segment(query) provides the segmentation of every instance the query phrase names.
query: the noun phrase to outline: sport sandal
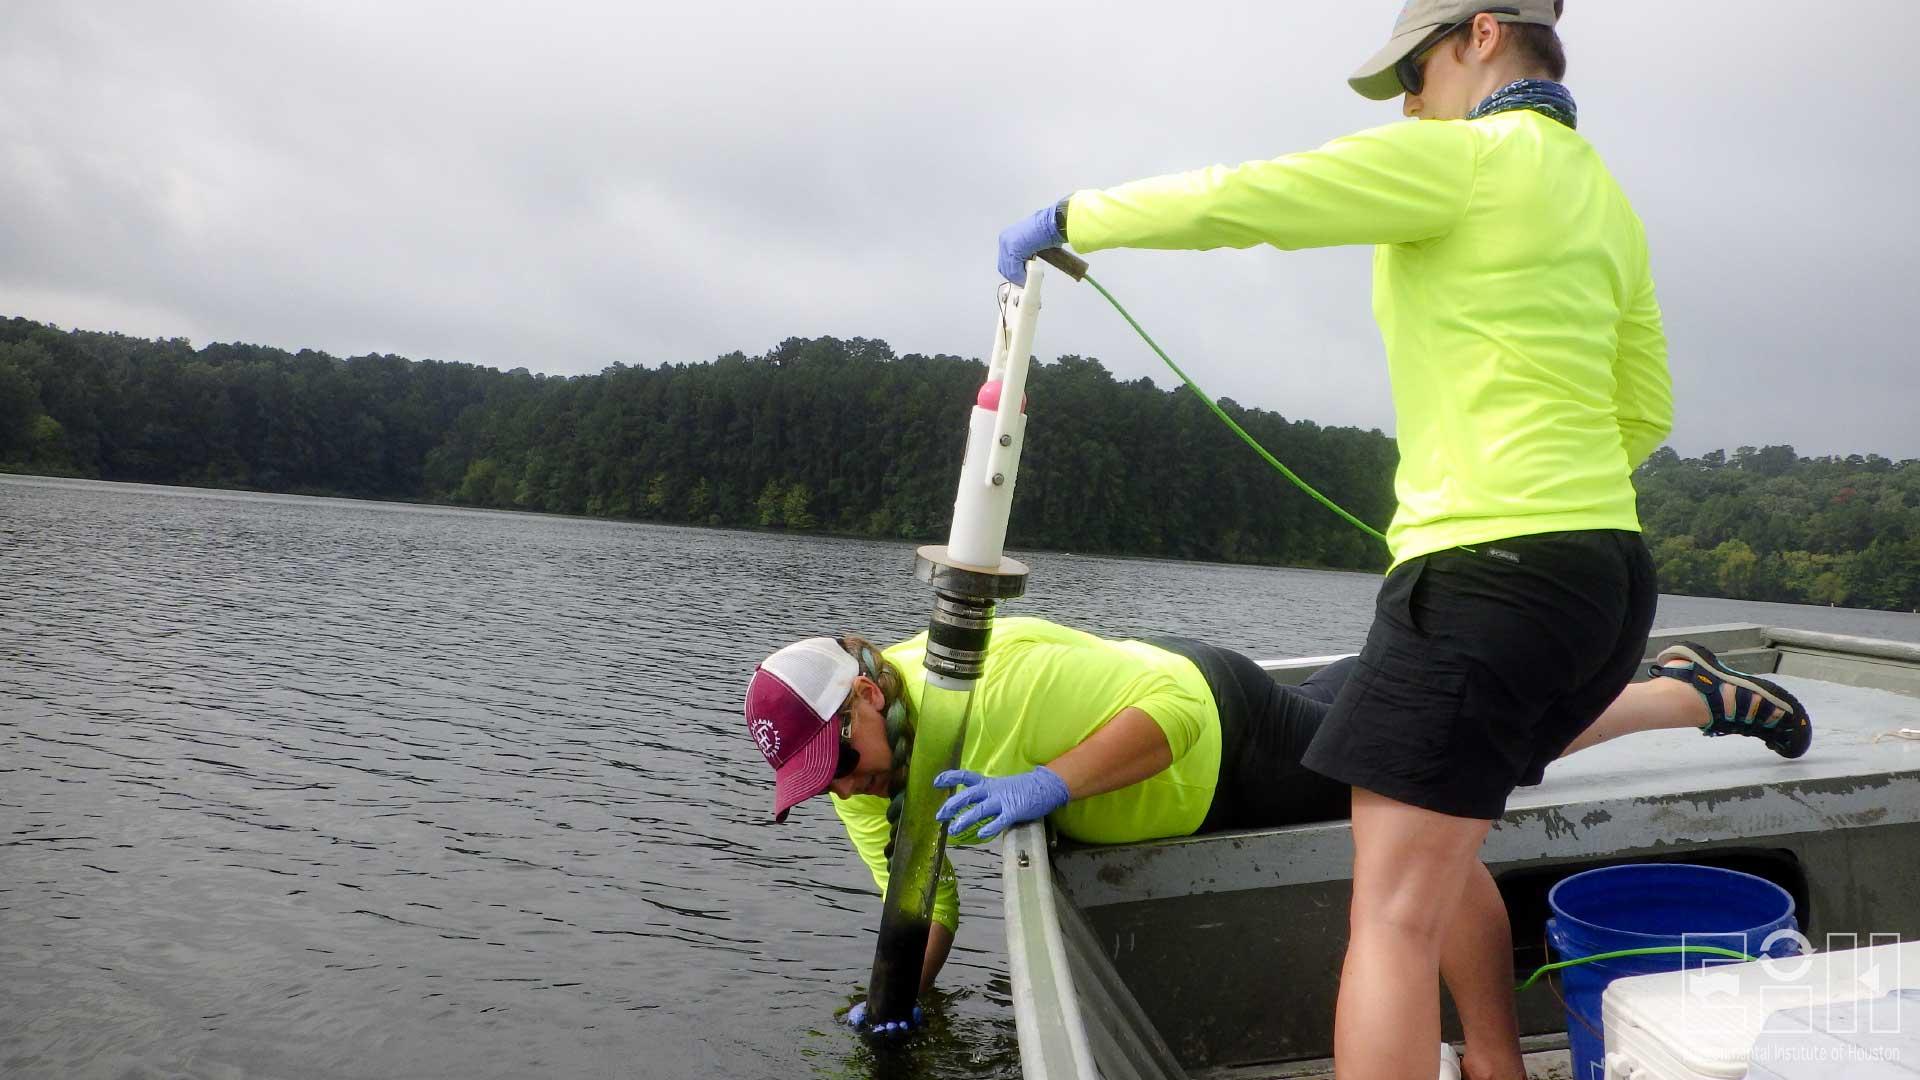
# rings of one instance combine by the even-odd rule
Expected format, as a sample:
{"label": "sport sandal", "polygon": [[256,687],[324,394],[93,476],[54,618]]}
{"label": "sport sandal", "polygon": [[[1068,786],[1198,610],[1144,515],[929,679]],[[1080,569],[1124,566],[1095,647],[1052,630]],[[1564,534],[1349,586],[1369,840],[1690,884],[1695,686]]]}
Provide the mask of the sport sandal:
{"label": "sport sandal", "polygon": [[[1810,716],[1800,702],[1776,682],[1726,666],[1704,645],[1682,641],[1659,652],[1649,674],[1684,681],[1702,694],[1712,719],[1700,729],[1708,736],[1735,734],[1757,737],[1782,757],[1793,759],[1804,755],[1810,746],[1812,735]],[[1734,708],[1731,717],[1726,711],[1722,686],[1734,687]],[[1686,662],[1687,667],[1667,666],[1675,661]]]}

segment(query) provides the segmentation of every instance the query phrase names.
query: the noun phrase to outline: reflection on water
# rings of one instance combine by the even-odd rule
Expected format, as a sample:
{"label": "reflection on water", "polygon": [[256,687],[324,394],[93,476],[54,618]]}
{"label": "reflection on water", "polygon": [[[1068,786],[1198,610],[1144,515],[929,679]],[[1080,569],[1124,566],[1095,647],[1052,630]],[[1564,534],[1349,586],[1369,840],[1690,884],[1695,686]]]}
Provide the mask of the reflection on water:
{"label": "reflection on water", "polygon": [[[930,595],[911,575],[911,546],[353,502],[0,477],[0,1074],[37,1076],[1017,1076],[993,851],[960,851],[964,921],[928,1036],[880,1056],[833,1022],[866,977],[879,905],[827,806],[802,806],[784,828],[769,823],[770,779],[736,719],[746,673],[769,650],[804,634],[854,630],[887,641],[923,626]],[[1181,632],[1273,656],[1353,649],[1363,637],[1374,579],[1361,575],[1039,555],[1029,596],[1006,606],[1111,633]],[[1788,608],[1845,625],[1800,624],[1920,640],[1920,618]],[[1740,619],[1740,605],[1669,598],[1663,624]]]}

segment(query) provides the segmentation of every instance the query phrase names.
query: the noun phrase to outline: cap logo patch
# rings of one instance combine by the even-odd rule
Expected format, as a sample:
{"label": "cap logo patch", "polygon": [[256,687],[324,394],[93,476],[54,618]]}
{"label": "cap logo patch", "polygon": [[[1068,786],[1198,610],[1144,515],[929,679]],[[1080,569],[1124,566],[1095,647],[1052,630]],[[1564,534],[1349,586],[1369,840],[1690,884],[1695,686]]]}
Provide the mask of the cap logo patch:
{"label": "cap logo patch", "polygon": [[771,720],[761,717],[752,720],[749,725],[750,734],[756,742],[770,765],[777,767],[781,741],[779,732]]}

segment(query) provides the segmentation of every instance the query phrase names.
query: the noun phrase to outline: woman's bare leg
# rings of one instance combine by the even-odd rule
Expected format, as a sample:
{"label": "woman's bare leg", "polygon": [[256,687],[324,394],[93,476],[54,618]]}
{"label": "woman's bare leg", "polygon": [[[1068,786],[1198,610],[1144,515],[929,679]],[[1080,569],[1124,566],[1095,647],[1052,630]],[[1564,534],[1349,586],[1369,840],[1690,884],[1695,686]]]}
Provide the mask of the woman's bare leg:
{"label": "woman's bare leg", "polygon": [[1702,727],[1711,720],[1705,698],[1688,683],[1668,678],[1653,678],[1642,682],[1629,684],[1597,719],[1562,752],[1562,757],[1627,734],[1652,730]]}
{"label": "woman's bare leg", "polygon": [[[1462,1065],[1466,1080],[1519,1080],[1524,1077],[1513,988],[1511,930],[1506,909],[1489,871],[1477,859],[1463,886],[1458,916],[1444,939],[1440,967],[1461,1019],[1467,1049]],[[1710,719],[1704,698],[1687,683],[1661,678],[1628,685],[1608,708],[1563,752],[1562,757],[1620,736],[1642,731],[1702,726]]]}
{"label": "woman's bare leg", "polygon": [[[1519,1052],[1516,1009],[1512,990],[1511,933],[1506,911],[1489,871],[1478,861],[1464,883],[1458,917],[1442,943],[1441,969],[1461,1019],[1468,1046],[1461,1065],[1467,1080],[1507,1080],[1524,1076],[1524,1065]],[[1644,731],[1703,727],[1711,718],[1705,698],[1688,683],[1663,677],[1627,685],[1614,701],[1560,756],[1565,756],[1627,734]],[[1730,688],[1723,693],[1727,709],[1734,707]]]}
{"label": "woman's bare leg", "polygon": [[[1477,854],[1492,822],[1439,814],[1355,787],[1351,796],[1355,853],[1349,944],[1341,977],[1335,1028],[1335,1071],[1342,1080],[1400,1080],[1434,1074],[1439,1040],[1439,974],[1443,944],[1458,934],[1460,950],[1487,949],[1496,937],[1483,904],[1462,910],[1470,878],[1482,872]],[[1493,966],[1484,956],[1465,965],[1476,973]],[[1476,920],[1473,926],[1459,925],[1468,916]],[[1510,947],[1502,958],[1511,967]],[[1497,915],[1504,926],[1506,918],[1503,907]]]}
{"label": "woman's bare leg", "polygon": [[1525,1068],[1520,1051],[1512,959],[1512,939],[1507,910],[1491,875],[1483,863],[1471,870],[1462,894],[1460,910],[1442,945],[1441,972],[1460,1018],[1467,1045],[1462,1067],[1466,1080],[1524,1080]]}

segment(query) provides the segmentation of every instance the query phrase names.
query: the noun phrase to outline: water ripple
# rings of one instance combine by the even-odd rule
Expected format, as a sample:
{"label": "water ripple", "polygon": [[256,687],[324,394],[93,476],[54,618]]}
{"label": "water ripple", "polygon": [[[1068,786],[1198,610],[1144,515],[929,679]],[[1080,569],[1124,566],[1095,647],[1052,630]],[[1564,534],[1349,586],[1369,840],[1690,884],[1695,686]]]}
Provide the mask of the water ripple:
{"label": "water ripple", "polygon": [[[769,823],[769,778],[736,719],[744,677],[764,653],[802,634],[855,631],[884,642],[919,630],[929,605],[905,544],[707,531],[427,507],[0,477],[0,1074],[27,1076],[1017,1076],[993,851],[959,851],[966,920],[926,1036],[902,1059],[880,1059],[831,1021],[866,977],[878,917],[870,884],[826,806],[803,807],[785,828]],[[1031,594],[1006,606],[1111,633],[1182,632],[1266,655],[1326,653],[1359,645],[1375,579],[1354,575],[1036,554]],[[1920,640],[1920,618],[1859,613],[1845,625],[1818,624],[1826,609],[1790,609],[1802,624]],[[1729,621],[1740,614],[1684,600],[1682,622]]]}

